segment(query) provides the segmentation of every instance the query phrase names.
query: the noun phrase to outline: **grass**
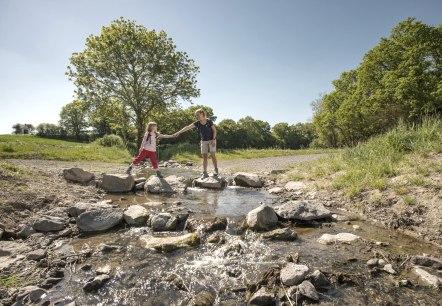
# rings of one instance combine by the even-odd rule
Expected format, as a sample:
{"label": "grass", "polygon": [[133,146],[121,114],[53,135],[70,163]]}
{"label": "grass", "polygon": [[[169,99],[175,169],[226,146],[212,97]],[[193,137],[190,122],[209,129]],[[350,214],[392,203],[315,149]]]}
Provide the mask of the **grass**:
{"label": "grass", "polygon": [[131,155],[126,149],[115,147],[104,147],[94,143],[90,144],[51,139],[43,138],[31,135],[0,135],[0,159],[38,159],[51,160],[74,161],[94,161],[120,163],[126,163],[131,159]]}
{"label": "grass", "polygon": [[3,287],[10,288],[14,287],[18,287],[20,284],[21,283],[19,278],[15,275],[11,275],[5,278],[0,278],[0,288]]}
{"label": "grass", "polygon": [[317,161],[296,165],[289,175],[297,175],[312,180],[322,180],[325,187],[329,187],[342,190],[348,197],[353,197],[366,190],[375,189],[383,190],[390,187],[390,178],[403,174],[410,175],[409,183],[415,186],[429,186],[424,177],[429,175],[431,171],[436,171],[442,167],[431,160],[432,154],[438,154],[442,152],[442,120],[437,118],[425,118],[421,124],[412,126],[401,123],[394,129],[384,134],[371,138],[366,142],[360,144],[353,148],[349,148],[331,156]]}

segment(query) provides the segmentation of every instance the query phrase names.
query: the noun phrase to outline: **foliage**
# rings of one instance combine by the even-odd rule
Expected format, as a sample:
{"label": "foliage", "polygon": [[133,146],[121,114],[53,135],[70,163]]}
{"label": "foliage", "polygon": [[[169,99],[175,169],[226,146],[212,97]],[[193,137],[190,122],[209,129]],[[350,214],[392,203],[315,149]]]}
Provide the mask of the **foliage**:
{"label": "foliage", "polygon": [[[200,94],[196,86],[196,75],[199,69],[185,52],[177,51],[172,39],[167,37],[166,33],[162,31],[158,33],[153,30],[149,31],[143,26],[132,21],[121,18],[111,22],[110,26],[104,27],[99,35],[91,35],[86,40],[86,47],[84,51],[72,55],[67,74],[77,87],[76,94],[80,99],[88,102],[92,113],[104,118],[116,129],[121,128],[125,133],[129,127],[136,128],[138,143],[141,141],[147,121],[152,111],[171,108],[178,106],[180,101],[189,101]],[[123,135],[126,141],[127,135]]]}
{"label": "foliage", "polygon": [[120,136],[111,134],[112,135],[106,135],[100,138],[96,139],[94,143],[104,147],[114,147],[125,148],[124,142]]}
{"label": "foliage", "polygon": [[313,104],[314,114],[313,122],[318,136],[317,142],[325,146],[335,147],[342,146],[355,146],[358,142],[366,140],[373,135],[385,132],[396,125],[401,119],[410,122],[419,122],[424,114],[442,114],[442,55],[441,51],[442,39],[442,24],[436,28],[410,18],[396,25],[388,38],[382,38],[379,44],[367,52],[360,66],[341,75],[339,79],[333,81],[334,89],[331,93],[323,96]]}
{"label": "foliage", "polygon": [[37,132],[37,136],[41,137],[54,138],[65,138],[67,135],[65,131],[58,125],[49,123],[40,123],[36,128]]}
{"label": "foliage", "polygon": [[21,134],[22,128],[25,127],[28,129],[28,134],[32,134],[34,132],[35,128],[32,124],[23,124],[17,123],[12,126],[13,132],[13,134]]}
{"label": "foliage", "polygon": [[86,119],[87,111],[87,106],[85,102],[80,100],[76,100],[70,103],[69,103],[63,107],[60,113],[60,119],[59,124],[62,129],[66,132],[68,136],[74,136],[78,141],[80,138],[80,136],[84,129],[88,127],[87,118]]}

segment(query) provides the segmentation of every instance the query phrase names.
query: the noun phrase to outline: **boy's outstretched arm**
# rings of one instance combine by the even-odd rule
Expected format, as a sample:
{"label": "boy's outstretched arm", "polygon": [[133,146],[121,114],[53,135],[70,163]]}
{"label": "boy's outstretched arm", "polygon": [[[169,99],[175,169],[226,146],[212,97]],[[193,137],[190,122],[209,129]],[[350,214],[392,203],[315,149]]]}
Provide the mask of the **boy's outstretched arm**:
{"label": "boy's outstretched arm", "polygon": [[164,138],[175,138],[177,137],[176,133],[172,135],[164,134],[158,134],[157,138],[159,139]]}
{"label": "boy's outstretched arm", "polygon": [[177,136],[194,128],[195,128],[195,126],[193,123],[191,124],[187,126],[186,126],[179,131],[174,134],[174,135],[178,135]]}

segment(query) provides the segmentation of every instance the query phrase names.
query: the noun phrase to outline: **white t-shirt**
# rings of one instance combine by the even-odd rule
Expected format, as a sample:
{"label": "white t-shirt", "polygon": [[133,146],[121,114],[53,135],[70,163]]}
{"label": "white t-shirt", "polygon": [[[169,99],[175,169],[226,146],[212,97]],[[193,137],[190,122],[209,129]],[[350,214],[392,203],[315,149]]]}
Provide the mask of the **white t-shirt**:
{"label": "white t-shirt", "polygon": [[[144,145],[144,149],[148,151],[156,152],[156,135],[157,134],[150,132],[150,136],[146,141]],[[145,137],[147,134],[146,132]]]}

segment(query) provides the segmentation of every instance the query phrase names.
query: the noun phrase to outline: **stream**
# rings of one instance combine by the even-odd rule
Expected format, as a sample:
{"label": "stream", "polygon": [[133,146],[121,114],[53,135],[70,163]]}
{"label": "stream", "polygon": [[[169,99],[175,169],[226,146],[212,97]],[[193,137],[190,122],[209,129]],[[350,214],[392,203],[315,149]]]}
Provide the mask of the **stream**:
{"label": "stream", "polygon": [[[392,275],[385,272],[370,273],[366,261],[378,254],[398,267],[409,256],[427,254],[440,257],[440,250],[431,244],[364,221],[310,224],[288,224],[299,235],[296,241],[275,241],[262,239],[259,233],[241,230],[245,215],[251,210],[263,203],[273,206],[278,204],[278,198],[262,190],[231,186],[219,191],[188,187],[187,193],[168,196],[147,194],[142,191],[132,194],[114,194],[106,196],[115,204],[123,207],[134,204],[140,204],[151,210],[179,213],[190,213],[190,217],[201,218],[217,216],[228,218],[227,230],[218,233],[224,243],[208,243],[204,238],[198,247],[184,248],[168,253],[163,253],[144,247],[144,237],[175,235],[180,233],[153,233],[149,227],[118,228],[109,232],[59,242],[54,251],[57,257],[80,253],[85,250],[92,250],[92,256],[67,267],[64,280],[49,292],[50,300],[75,300],[77,305],[186,305],[200,291],[216,292],[215,305],[246,305],[247,286],[259,280],[260,276],[270,268],[283,266],[289,254],[298,254],[300,263],[307,265],[311,271],[319,269],[330,279],[337,280],[332,284],[319,290],[321,304],[333,305],[438,305],[442,299],[442,291],[422,286],[415,286],[420,282],[410,269],[401,269],[399,275]],[[96,293],[84,293],[83,288],[85,281],[95,275],[94,269],[84,269],[90,265],[96,267],[110,265],[112,278]],[[324,233],[334,234],[349,231],[364,239],[348,244],[323,245],[316,241]],[[398,280],[408,279],[415,285],[411,287],[397,286]],[[195,176],[194,172],[185,170],[178,174],[184,176]],[[99,251],[104,243],[112,248],[107,251]],[[355,231],[353,225],[358,225],[361,230]]]}

